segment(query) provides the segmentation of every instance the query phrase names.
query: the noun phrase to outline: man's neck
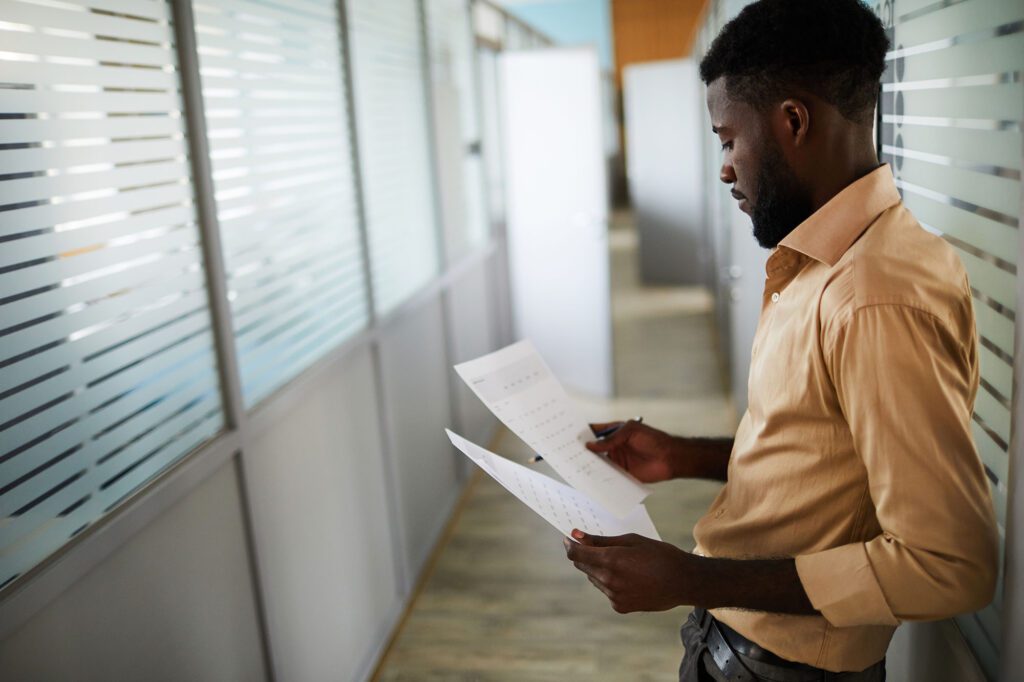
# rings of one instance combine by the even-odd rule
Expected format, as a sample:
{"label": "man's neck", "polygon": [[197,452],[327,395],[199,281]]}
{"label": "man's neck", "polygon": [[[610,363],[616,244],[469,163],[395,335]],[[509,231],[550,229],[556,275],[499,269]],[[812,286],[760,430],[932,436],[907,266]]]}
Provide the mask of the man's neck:
{"label": "man's neck", "polygon": [[811,188],[811,198],[814,211],[818,210],[837,194],[850,185],[879,167],[879,164],[870,131],[835,136],[828,148],[828,152],[822,155],[822,161],[818,166]]}

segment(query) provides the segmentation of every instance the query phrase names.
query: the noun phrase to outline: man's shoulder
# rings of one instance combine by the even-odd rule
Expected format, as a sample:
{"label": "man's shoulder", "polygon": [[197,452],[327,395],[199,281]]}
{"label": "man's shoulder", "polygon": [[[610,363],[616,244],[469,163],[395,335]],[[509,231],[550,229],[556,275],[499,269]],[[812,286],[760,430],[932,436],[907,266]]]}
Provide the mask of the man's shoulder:
{"label": "man's shoulder", "polygon": [[822,295],[821,313],[823,331],[846,322],[859,310],[872,306],[885,305],[915,309],[936,317],[954,328],[962,321],[965,308],[970,306],[970,290],[965,269],[955,250],[947,241],[923,228],[906,207],[900,203],[884,211],[836,263]]}

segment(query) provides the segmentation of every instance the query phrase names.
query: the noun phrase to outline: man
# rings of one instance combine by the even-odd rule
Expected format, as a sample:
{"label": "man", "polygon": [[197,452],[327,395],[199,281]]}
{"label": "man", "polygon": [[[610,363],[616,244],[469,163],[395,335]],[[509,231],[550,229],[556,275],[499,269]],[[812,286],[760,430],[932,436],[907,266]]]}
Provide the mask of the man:
{"label": "man", "polygon": [[718,36],[701,65],[711,120],[724,152],[720,178],[752,220],[755,239],[771,252],[749,379],[749,407],[733,439],[680,439],[635,422],[590,446],[647,483],[681,477],[714,478],[727,483],[694,532],[698,546],[692,553],[639,536],[597,537],[574,531],[566,553],[619,612],[663,610],[682,605],[698,606],[681,631],[686,650],[680,680],[883,680],[886,648],[899,621],[939,619],[984,607],[992,598],[997,570],[997,545],[990,493],[971,435],[970,422],[979,375],[971,292],[961,263],[946,242],[924,231],[902,205],[890,169],[876,159],[871,121],[888,43],[878,19],[856,0],[761,0],[745,8]]}

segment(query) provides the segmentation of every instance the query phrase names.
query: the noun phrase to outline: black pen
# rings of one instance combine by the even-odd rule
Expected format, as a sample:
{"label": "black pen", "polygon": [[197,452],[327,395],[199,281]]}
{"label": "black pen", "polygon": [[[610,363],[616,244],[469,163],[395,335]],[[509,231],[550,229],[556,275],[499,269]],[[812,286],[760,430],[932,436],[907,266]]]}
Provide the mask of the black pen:
{"label": "black pen", "polygon": [[[595,439],[600,440],[613,434],[629,422],[625,422],[608,427],[607,428],[595,433]],[[536,454],[528,461],[531,463],[535,463],[543,460],[543,456]],[[630,420],[639,423],[643,422],[643,416],[638,416]]]}

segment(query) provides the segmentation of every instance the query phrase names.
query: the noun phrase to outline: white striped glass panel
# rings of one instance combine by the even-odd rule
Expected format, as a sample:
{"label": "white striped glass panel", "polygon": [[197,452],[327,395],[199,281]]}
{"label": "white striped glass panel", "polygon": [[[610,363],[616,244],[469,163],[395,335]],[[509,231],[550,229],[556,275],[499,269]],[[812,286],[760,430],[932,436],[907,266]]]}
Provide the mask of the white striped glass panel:
{"label": "white striped glass panel", "polygon": [[216,204],[223,243],[244,401],[250,407],[365,326],[368,320],[343,69],[343,48],[336,2],[332,0],[277,1],[239,0],[199,2],[193,4]]}
{"label": "white striped glass panel", "polygon": [[377,312],[384,314],[414,294],[438,273],[438,248],[433,190],[423,47],[423,27],[417,0],[352,0],[348,5],[352,51],[356,114],[374,296]]}
{"label": "white striped glass panel", "polygon": [[169,6],[165,0],[81,0],[54,2],[11,0],[4,5],[0,35],[0,338],[0,586],[9,584],[223,427],[213,341],[190,177]]}
{"label": "white striped glass panel", "polygon": [[[425,4],[432,77],[435,87],[435,99],[453,95],[458,98],[458,118],[461,137],[458,151],[462,162],[459,195],[461,207],[457,224],[445,226],[447,260],[452,262],[486,241],[488,234],[482,167],[478,97],[474,68],[474,51],[469,3],[465,0],[433,0]],[[438,143],[453,142],[439,136]],[[437,116],[451,109],[445,108]]]}
{"label": "white striped glass panel", "polygon": [[503,173],[503,152],[501,145],[500,93],[498,84],[497,53],[489,47],[479,47],[477,53],[480,77],[480,101],[482,117],[482,142],[484,158],[483,174],[485,182],[487,202],[487,215],[491,224],[503,220],[505,209]]}
{"label": "white striped glass panel", "polygon": [[[971,279],[980,344],[981,383],[976,400],[973,433],[991,485],[1002,543],[1005,532],[1011,412],[1018,245],[1020,241],[1021,121],[1024,116],[1024,6],[1017,0],[892,0],[877,8],[883,18],[891,19],[890,36],[893,47],[882,83],[880,141],[883,160],[891,163],[905,202],[925,228],[945,237],[957,250]],[[956,619],[988,675],[994,679],[998,665],[1002,584],[993,603],[983,611]]]}

